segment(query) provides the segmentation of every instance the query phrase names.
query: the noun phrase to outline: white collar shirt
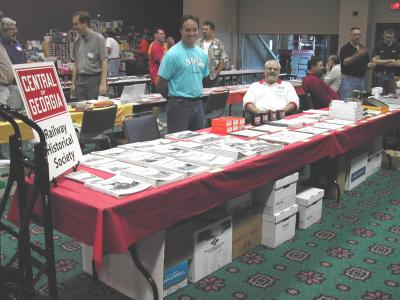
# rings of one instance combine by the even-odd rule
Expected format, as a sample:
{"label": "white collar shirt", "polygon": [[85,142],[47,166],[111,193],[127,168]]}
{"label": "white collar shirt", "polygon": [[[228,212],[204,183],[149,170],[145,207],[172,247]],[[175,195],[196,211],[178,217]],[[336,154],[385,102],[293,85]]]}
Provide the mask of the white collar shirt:
{"label": "white collar shirt", "polygon": [[243,108],[249,103],[253,103],[256,107],[262,111],[273,110],[273,111],[280,110],[284,109],[289,103],[293,103],[298,110],[299,106],[299,99],[295,90],[292,84],[284,81],[278,80],[278,82],[272,85],[267,84],[264,80],[251,84],[243,99]]}

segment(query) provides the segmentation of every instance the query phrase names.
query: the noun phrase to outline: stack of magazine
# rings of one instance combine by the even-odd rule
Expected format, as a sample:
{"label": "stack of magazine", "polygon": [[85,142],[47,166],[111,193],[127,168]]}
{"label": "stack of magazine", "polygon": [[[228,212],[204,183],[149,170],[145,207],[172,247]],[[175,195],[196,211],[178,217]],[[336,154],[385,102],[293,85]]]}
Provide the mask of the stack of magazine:
{"label": "stack of magazine", "polygon": [[85,182],[85,186],[95,190],[118,198],[139,192],[151,187],[151,184],[143,181],[138,180],[135,178],[128,176],[128,174],[122,175],[118,174],[108,179],[96,179]]}
{"label": "stack of magazine", "polygon": [[268,154],[282,149],[284,147],[280,144],[274,144],[263,141],[257,140],[245,141],[238,139],[233,139],[229,140],[221,141],[205,146],[203,150],[205,152],[227,156],[232,157],[237,160],[245,159],[261,154]]}

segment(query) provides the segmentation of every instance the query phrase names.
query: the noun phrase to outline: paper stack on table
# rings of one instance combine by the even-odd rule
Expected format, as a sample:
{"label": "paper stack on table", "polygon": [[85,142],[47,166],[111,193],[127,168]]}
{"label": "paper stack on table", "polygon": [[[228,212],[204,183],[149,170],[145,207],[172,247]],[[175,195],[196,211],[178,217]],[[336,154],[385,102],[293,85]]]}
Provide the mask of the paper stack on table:
{"label": "paper stack on table", "polygon": [[185,131],[183,131],[169,134],[165,135],[165,138],[169,139],[184,140],[190,139],[196,136],[201,135],[201,133],[187,130]]}
{"label": "paper stack on table", "polygon": [[73,172],[69,173],[64,176],[65,178],[82,183],[96,179],[98,180],[102,180],[103,179],[95,175],[84,170],[79,170],[81,171]]}
{"label": "paper stack on table", "polygon": [[125,176],[145,182],[149,183],[155,187],[184,178],[186,176],[182,173],[180,173],[169,171],[161,170],[151,167],[147,167],[141,166],[133,165],[129,168],[122,171],[120,175]]}
{"label": "paper stack on table", "polygon": [[353,121],[361,120],[365,116],[364,113],[364,108],[363,108],[361,103],[357,102],[345,102],[341,100],[333,100],[331,103],[329,110],[329,118],[332,119],[350,120]]}
{"label": "paper stack on table", "polygon": [[152,167],[156,168],[161,170],[172,171],[184,174],[186,176],[190,176],[209,171],[210,167],[199,165],[194,163],[186,162],[176,159],[171,159],[171,160],[164,162],[156,162],[151,164]]}
{"label": "paper stack on table", "polygon": [[264,132],[258,131],[247,129],[238,131],[232,132],[230,132],[231,135],[235,135],[250,138],[256,137],[263,134],[264,134]]}
{"label": "paper stack on table", "polygon": [[136,193],[144,190],[152,186],[151,184],[144,182],[125,176],[120,175],[116,175],[108,179],[97,180],[97,179],[85,182],[85,186],[90,188],[112,196],[119,198],[127,195]]}
{"label": "paper stack on table", "polygon": [[118,148],[124,148],[134,150],[139,150],[144,151],[149,148],[160,145],[164,145],[169,144],[177,142],[176,141],[168,139],[158,139],[154,140],[142,142],[139,142],[124,144],[118,146]]}
{"label": "paper stack on table", "polygon": [[272,133],[277,132],[284,130],[286,130],[286,128],[282,126],[276,126],[268,124],[264,124],[264,125],[252,127],[248,129],[252,130],[266,132]]}
{"label": "paper stack on table", "polygon": [[264,140],[272,142],[274,142],[286,144],[290,144],[305,140],[310,138],[313,137],[313,134],[303,133],[304,132],[291,131],[287,130],[289,131],[283,131],[271,134],[268,134],[260,136],[257,138]]}
{"label": "paper stack on table", "polygon": [[319,123],[316,123],[312,125],[312,127],[325,129],[330,130],[336,130],[341,128],[345,126],[341,124],[337,124],[322,122]]}
{"label": "paper stack on table", "polygon": [[222,154],[225,156],[229,156],[239,160],[252,157],[256,155],[263,154],[268,154],[279,150],[283,148],[283,146],[279,144],[273,144],[263,141],[258,140],[244,141],[239,139],[231,140],[218,142],[205,146],[203,150],[205,152],[217,154]]}

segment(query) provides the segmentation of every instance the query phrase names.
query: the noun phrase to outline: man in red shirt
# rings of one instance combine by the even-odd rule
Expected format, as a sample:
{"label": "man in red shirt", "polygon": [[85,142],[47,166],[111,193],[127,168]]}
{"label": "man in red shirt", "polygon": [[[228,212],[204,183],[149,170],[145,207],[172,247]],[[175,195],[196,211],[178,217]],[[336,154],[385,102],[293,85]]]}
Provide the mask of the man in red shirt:
{"label": "man in red shirt", "polygon": [[151,90],[154,94],[156,91],[155,85],[157,78],[158,70],[162,60],[164,53],[164,49],[163,45],[165,38],[165,34],[163,29],[159,28],[155,28],[154,33],[154,41],[150,44],[148,52],[150,65],[150,70],[149,70],[151,81]]}
{"label": "man in red shirt", "polygon": [[316,109],[328,107],[331,101],[339,98],[338,94],[321,78],[323,73],[323,64],[321,59],[316,57],[312,57],[308,62],[307,67],[307,75],[303,79],[303,87],[306,93],[309,93],[311,97],[313,106]]}

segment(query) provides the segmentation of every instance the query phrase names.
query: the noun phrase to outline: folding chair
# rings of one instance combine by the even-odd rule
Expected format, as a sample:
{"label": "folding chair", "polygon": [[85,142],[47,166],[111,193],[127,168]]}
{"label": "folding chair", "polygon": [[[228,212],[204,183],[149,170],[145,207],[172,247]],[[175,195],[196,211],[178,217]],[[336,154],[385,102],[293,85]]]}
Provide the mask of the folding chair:
{"label": "folding chair", "polygon": [[156,118],[155,117],[152,112],[146,112],[142,113],[134,114],[130,115],[126,115],[123,119],[123,131],[128,142],[128,143],[148,141],[158,139],[161,137]]}
{"label": "folding chair", "polygon": [[212,118],[216,118],[221,116],[224,113],[229,94],[229,90],[223,89],[225,90],[216,91],[212,92],[209,94],[207,102],[204,116],[207,121],[211,120]]}

